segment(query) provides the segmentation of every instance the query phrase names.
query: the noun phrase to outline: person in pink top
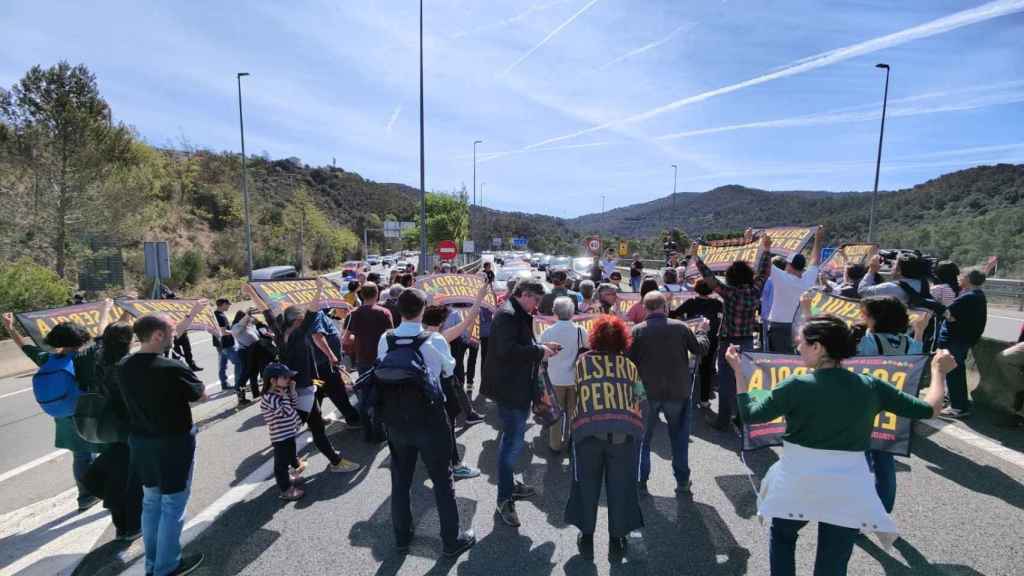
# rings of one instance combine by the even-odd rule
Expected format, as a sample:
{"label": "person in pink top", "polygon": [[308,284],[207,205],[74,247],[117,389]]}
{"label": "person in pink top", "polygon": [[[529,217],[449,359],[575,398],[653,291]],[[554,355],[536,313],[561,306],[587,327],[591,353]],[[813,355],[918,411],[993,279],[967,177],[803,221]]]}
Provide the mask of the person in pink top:
{"label": "person in pink top", "polygon": [[654,291],[658,291],[659,287],[658,282],[652,278],[645,278],[640,286],[640,300],[633,304],[627,312],[627,319],[634,324],[638,324],[646,320],[647,312],[643,304],[643,297],[649,292]]}

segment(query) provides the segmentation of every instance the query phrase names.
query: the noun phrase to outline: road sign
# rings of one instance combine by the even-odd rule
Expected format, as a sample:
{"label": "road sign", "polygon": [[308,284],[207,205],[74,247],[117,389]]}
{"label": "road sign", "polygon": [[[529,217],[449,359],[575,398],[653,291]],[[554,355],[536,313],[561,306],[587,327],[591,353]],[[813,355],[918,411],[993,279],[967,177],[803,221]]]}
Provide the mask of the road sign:
{"label": "road sign", "polygon": [[437,253],[440,258],[445,261],[449,261],[454,260],[457,255],[458,251],[456,243],[450,240],[443,240],[438,243],[437,248]]}
{"label": "road sign", "polygon": [[629,249],[628,242],[624,240],[620,240],[618,246],[618,255],[624,258],[629,256]]}
{"label": "road sign", "polygon": [[475,253],[475,242],[472,240],[464,240],[463,247],[463,252],[470,254]]}
{"label": "road sign", "polygon": [[512,247],[515,249],[525,249],[527,246],[527,237],[513,237],[511,240]]}
{"label": "road sign", "polygon": [[588,239],[585,244],[587,250],[595,255],[599,254],[601,249],[601,242],[600,237],[595,235]]}
{"label": "road sign", "polygon": [[385,221],[383,224],[384,237],[389,238],[399,238],[405,230],[415,227],[415,222],[407,221]]}
{"label": "road sign", "polygon": [[165,240],[160,242],[144,242],[144,275],[148,278],[166,279],[170,278],[170,264],[168,243]]}
{"label": "road sign", "polygon": [[492,238],[492,247],[494,248],[498,248],[500,249],[502,245],[502,238],[498,237],[494,237],[496,238]]}

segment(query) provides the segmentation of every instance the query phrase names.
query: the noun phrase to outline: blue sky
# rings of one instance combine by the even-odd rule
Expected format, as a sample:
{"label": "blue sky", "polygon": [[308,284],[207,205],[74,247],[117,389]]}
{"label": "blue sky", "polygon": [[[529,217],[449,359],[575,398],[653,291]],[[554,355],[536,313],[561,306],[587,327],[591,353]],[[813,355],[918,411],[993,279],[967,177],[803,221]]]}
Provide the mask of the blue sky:
{"label": "blue sky", "polygon": [[[983,163],[1024,161],[1024,0],[888,2],[613,0],[427,0],[425,23],[427,189],[472,188],[472,140],[479,139],[478,173],[486,206],[571,217],[600,210],[602,194],[608,208],[654,199],[672,192],[672,163],[679,166],[678,191],[703,191],[729,182],[768,189],[869,190],[872,185],[884,72],[873,67],[883,61],[892,66],[881,189],[904,188],[954,170]],[[8,88],[33,64],[51,65],[62,58],[91,67],[117,119],[130,124],[150,143],[171,146],[185,138],[196,147],[236,151],[239,145],[235,72],[251,72],[244,82],[247,150],[276,157],[298,156],[309,164],[337,164],[373,180],[418,185],[418,4],[411,0],[319,2],[184,2],[0,3],[6,50],[0,52],[0,84]]]}

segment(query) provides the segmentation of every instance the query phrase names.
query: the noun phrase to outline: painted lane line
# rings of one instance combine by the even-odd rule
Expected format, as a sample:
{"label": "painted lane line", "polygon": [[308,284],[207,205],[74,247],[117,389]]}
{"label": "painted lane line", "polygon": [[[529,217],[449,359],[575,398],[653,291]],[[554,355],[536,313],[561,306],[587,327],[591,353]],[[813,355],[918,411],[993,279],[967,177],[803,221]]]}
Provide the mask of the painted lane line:
{"label": "painted lane line", "polygon": [[51,498],[23,507],[0,516],[0,537],[4,542],[3,550],[0,554],[0,573],[33,576],[69,575],[92,549],[111,523],[109,514],[100,505],[82,514],[77,513],[77,488],[71,488]]}
{"label": "painted lane line", "polygon": [[27,392],[32,390],[32,387],[28,387],[22,389],[7,393],[0,395],[0,399],[2,399],[20,394]]}
{"label": "painted lane line", "polygon": [[944,434],[961,441],[987,454],[1019,468],[1024,469],[1024,453],[1014,450],[982,436],[957,423],[935,418],[917,421],[918,423],[939,433]]}
{"label": "painted lane line", "polygon": [[[0,474],[0,483],[15,477],[58,458],[66,454],[70,454],[69,450],[59,449],[38,458],[15,468]],[[219,379],[208,383],[204,383],[204,389],[207,393],[220,386]],[[229,375],[228,379],[233,381],[233,376]]]}

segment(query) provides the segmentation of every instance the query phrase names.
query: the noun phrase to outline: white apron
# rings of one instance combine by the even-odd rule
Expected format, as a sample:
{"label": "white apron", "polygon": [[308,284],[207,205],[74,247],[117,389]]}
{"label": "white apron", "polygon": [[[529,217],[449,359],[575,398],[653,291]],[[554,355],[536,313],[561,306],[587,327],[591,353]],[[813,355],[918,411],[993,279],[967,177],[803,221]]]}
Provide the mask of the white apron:
{"label": "white apron", "polygon": [[858,529],[865,533],[873,531],[884,546],[890,546],[899,535],[894,521],[885,510],[877,494],[873,475],[868,467],[864,453],[859,452],[815,449],[785,442],[781,459],[770,467],[762,482],[758,498],[758,514],[763,519],[779,518],[795,520],[825,522],[834,525]]}

